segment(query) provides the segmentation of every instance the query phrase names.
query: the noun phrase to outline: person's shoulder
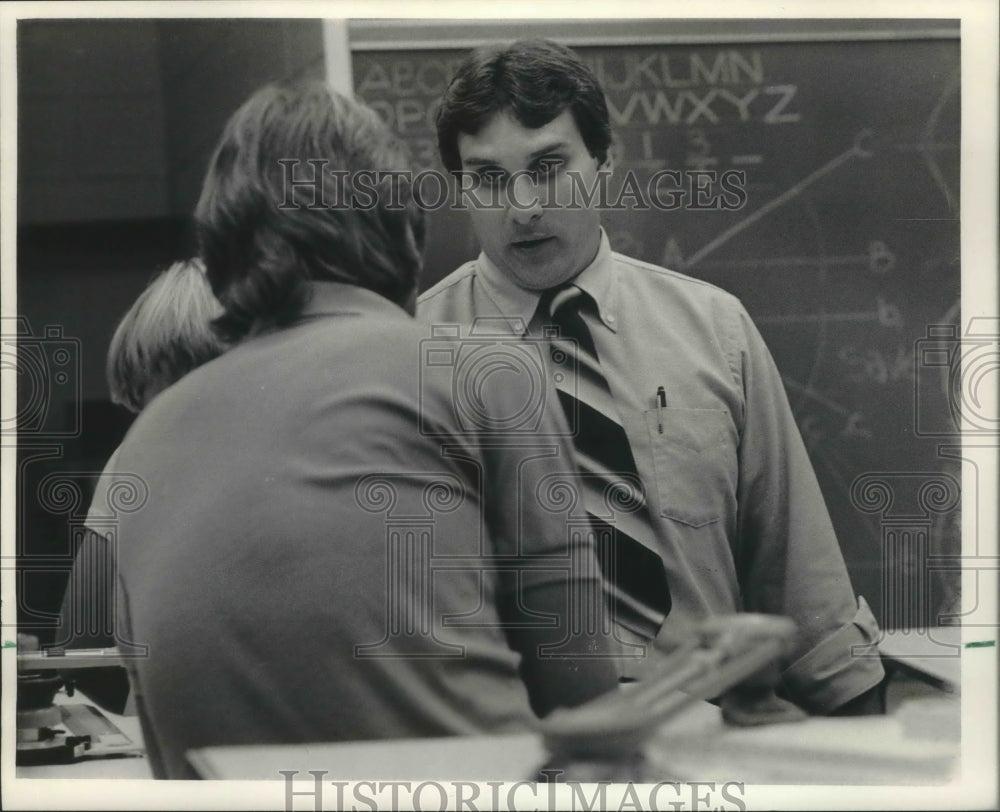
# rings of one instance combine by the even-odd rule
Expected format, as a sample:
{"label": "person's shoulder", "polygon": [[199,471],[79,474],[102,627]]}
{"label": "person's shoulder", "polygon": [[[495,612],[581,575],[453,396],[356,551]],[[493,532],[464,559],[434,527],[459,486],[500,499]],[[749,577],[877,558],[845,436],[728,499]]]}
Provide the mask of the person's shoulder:
{"label": "person's shoulder", "polygon": [[375,349],[393,345],[421,331],[412,315],[397,304],[369,291],[363,291],[364,297],[340,308],[315,314],[274,332],[271,339],[275,353],[288,352],[300,353],[303,345],[308,345],[316,352],[339,354],[356,351],[359,346]]}
{"label": "person's shoulder", "polygon": [[465,263],[432,286],[418,297],[418,307],[434,307],[439,306],[454,297],[462,294],[467,288],[475,276],[478,269],[476,259]]}
{"label": "person's shoulder", "polygon": [[740,301],[735,295],[711,283],[677,271],[614,252],[613,257],[616,262],[649,283],[669,290],[674,296],[682,296],[712,304],[730,307],[742,308]]}

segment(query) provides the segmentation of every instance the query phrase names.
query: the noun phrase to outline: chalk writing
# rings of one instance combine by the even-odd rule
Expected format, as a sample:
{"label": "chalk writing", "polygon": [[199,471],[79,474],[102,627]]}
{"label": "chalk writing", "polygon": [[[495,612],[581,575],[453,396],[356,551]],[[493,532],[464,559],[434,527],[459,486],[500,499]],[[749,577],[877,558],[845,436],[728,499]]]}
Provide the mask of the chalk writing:
{"label": "chalk writing", "polygon": [[631,52],[592,55],[584,57],[607,92],[631,91],[640,87],[673,88],[673,89],[724,85],[761,84],[765,77],[762,55],[759,50],[714,49],[693,51],[687,53],[655,52],[646,54]]}
{"label": "chalk writing", "polygon": [[629,126],[636,122],[646,125],[691,125],[701,123],[715,125],[726,122],[749,122],[753,120],[768,124],[781,124],[798,123],[801,119],[800,113],[794,110],[793,100],[797,92],[796,85],[778,85],[750,89],[739,95],[724,89],[710,88],[702,91],[686,90],[671,92],[660,90],[637,90],[624,97],[609,95],[607,101],[612,126]]}
{"label": "chalk writing", "polygon": [[837,352],[838,361],[845,367],[845,378],[852,382],[885,385],[914,379],[912,352],[908,352],[901,344],[890,351],[869,347],[860,347],[852,342],[840,347]]}

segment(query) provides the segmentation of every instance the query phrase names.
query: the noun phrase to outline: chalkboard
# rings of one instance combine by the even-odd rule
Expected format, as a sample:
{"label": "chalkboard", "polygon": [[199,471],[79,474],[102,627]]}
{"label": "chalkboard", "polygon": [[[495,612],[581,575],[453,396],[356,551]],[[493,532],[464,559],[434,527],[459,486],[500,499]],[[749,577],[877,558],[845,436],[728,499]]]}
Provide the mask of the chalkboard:
{"label": "chalkboard", "polygon": [[[891,472],[930,479],[945,466],[938,452],[949,420],[946,398],[935,397],[942,369],[919,364],[920,347],[941,325],[958,324],[959,286],[960,49],[957,37],[858,39],[850,41],[739,41],[731,37],[715,43],[584,46],[575,48],[603,80],[615,132],[616,177],[619,183],[629,169],[641,183],[662,169],[742,173],[745,201],[729,196],[730,210],[719,207],[607,211],[603,222],[615,249],[719,285],[742,299],[771,348],[825,495],[855,584],[885,624],[893,625],[888,582],[909,575],[887,572],[887,514],[859,499],[858,478]],[[376,108],[409,143],[420,166],[438,167],[433,126],[434,106],[464,49],[411,48],[353,53],[356,95]],[[432,213],[424,288],[478,253],[464,213],[444,210]],[[919,424],[944,426],[940,432],[918,432]],[[925,509],[918,530],[936,518]],[[937,505],[941,512],[955,508],[953,498]],[[930,392],[917,407],[915,392]]]}

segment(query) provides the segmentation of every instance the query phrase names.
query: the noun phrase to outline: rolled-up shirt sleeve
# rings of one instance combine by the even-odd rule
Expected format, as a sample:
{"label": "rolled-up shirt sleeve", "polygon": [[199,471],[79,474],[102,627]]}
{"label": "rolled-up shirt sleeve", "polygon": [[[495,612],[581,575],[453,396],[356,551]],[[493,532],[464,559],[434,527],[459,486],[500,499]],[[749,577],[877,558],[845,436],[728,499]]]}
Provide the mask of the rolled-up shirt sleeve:
{"label": "rolled-up shirt sleeve", "polygon": [[740,305],[733,316],[731,335],[739,350],[738,363],[745,399],[739,454],[738,528],[736,554],[744,608],[749,611],[780,614],[794,618],[798,625],[798,644],[782,675],[782,689],[795,701],[813,713],[827,713],[879,683],[885,674],[874,647],[878,634],[877,622],[863,598],[856,598],[823,496],[790,408],[778,370],[757,329]]}
{"label": "rolled-up shirt sleeve", "polygon": [[785,669],[782,675],[782,684],[787,692],[798,699],[800,704],[818,713],[828,713],[880,682],[884,674],[877,652],[878,625],[864,597],[858,597],[858,608],[852,621],[841,626],[820,641],[811,649]]}

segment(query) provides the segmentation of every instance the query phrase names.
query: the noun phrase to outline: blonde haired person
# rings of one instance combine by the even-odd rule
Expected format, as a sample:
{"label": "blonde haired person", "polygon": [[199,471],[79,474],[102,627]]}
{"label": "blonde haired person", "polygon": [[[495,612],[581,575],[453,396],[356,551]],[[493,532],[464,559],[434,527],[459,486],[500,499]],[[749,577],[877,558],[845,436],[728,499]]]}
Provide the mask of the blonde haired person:
{"label": "blonde haired person", "polygon": [[202,261],[196,258],[175,263],[156,277],[140,295],[121,320],[111,340],[107,360],[106,375],[113,401],[137,414],[153,397],[193,369],[221,354],[226,346],[212,328],[211,321],[221,315],[222,307],[211,291]]}

